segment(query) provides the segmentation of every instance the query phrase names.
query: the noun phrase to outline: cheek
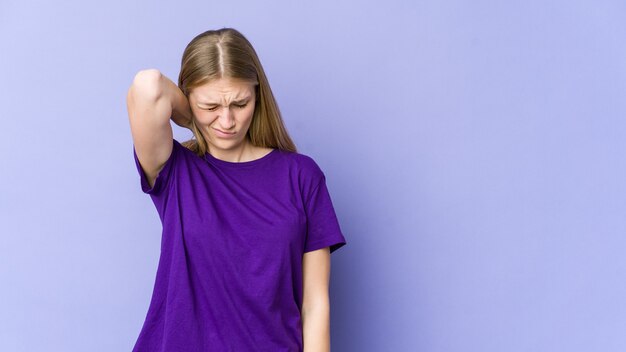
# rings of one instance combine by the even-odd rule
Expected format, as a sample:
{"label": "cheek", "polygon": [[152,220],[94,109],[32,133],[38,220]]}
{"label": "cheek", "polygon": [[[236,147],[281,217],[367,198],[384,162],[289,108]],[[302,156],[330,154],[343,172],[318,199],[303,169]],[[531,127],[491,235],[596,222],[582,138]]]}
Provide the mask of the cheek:
{"label": "cheek", "polygon": [[247,120],[251,121],[253,118],[255,110],[255,108],[256,107],[252,106],[248,108],[250,109],[245,109],[244,115],[246,116]]}
{"label": "cheek", "polygon": [[201,125],[210,123],[213,119],[212,115],[208,113],[205,111],[196,111],[198,112],[194,112],[194,117],[197,123],[201,124]]}

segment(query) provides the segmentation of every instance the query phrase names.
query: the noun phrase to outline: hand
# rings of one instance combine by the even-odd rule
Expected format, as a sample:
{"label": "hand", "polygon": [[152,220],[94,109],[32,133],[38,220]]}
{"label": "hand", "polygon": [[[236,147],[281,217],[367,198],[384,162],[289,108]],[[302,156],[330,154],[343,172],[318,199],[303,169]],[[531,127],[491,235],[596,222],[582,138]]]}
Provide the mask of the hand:
{"label": "hand", "polygon": [[181,127],[186,128],[191,130],[192,129],[192,125],[191,121],[186,119],[182,120],[180,119],[176,119],[172,118],[172,122],[173,120],[175,124]]}
{"label": "hand", "polygon": [[168,83],[173,92],[172,105],[172,114],[171,118],[178,126],[190,129],[191,131],[192,123],[192,119],[194,118],[192,110],[191,110],[188,98],[184,95],[181,89],[170,81]]}

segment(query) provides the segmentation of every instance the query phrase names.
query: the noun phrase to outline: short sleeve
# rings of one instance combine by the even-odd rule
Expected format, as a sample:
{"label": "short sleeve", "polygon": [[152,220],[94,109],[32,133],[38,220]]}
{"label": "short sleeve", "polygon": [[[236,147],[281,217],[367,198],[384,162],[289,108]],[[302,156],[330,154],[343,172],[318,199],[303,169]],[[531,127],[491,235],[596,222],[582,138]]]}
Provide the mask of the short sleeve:
{"label": "short sleeve", "polygon": [[159,195],[168,185],[170,180],[173,176],[173,165],[177,158],[179,151],[179,147],[183,147],[174,139],[172,140],[173,146],[170,156],[157,176],[154,183],[153,187],[151,188],[148,182],[147,176],[142,168],[137,156],[134,144],[133,147],[133,153],[136,167],[140,177],[140,183],[142,192],[152,195]]}
{"label": "short sleeve", "polygon": [[325,180],[323,175],[320,181],[305,201],[305,209],[307,220],[307,231],[304,249],[304,253],[326,247],[330,247],[331,253],[345,245],[346,241],[341,231],[340,227]]}

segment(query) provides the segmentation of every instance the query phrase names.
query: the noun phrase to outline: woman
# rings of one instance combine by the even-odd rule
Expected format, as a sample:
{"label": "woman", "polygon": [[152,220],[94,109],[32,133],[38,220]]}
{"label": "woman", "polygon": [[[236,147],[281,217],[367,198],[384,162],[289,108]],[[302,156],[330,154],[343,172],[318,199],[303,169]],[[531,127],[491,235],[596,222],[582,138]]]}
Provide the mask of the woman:
{"label": "woman", "polygon": [[[287,132],[263,69],[252,45],[241,33],[230,27],[205,32],[195,37],[185,49],[177,85],[155,69],[141,70],[136,75],[126,97],[133,143],[133,153],[143,192],[149,194],[159,214],[163,227],[160,256],[152,297],[146,317],[133,351],[330,351],[329,305],[330,253],[346,244],[337,220],[322,171],[311,157],[298,153]],[[189,128],[193,134],[192,139],[181,144],[173,137],[170,119],[179,126]]]}

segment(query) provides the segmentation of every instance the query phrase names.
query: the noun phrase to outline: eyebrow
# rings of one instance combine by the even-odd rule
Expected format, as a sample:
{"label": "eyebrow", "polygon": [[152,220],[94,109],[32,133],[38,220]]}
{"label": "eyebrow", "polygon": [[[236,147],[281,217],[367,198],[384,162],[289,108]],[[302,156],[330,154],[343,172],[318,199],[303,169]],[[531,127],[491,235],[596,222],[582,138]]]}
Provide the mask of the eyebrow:
{"label": "eyebrow", "polygon": [[[250,97],[246,97],[238,100],[233,101],[233,103],[240,104],[246,102],[247,102],[248,99],[250,99]],[[202,101],[198,101],[198,104],[207,105],[220,105],[217,103],[215,103],[211,101],[206,102]]]}

